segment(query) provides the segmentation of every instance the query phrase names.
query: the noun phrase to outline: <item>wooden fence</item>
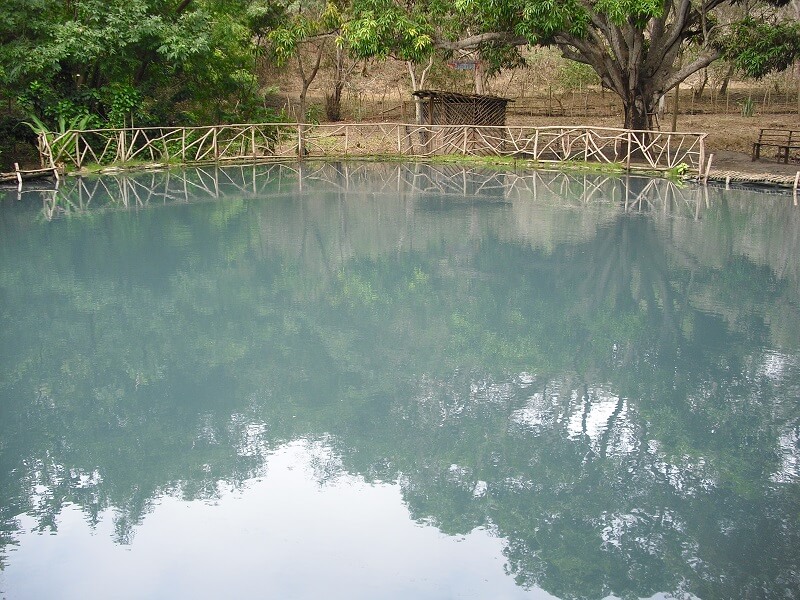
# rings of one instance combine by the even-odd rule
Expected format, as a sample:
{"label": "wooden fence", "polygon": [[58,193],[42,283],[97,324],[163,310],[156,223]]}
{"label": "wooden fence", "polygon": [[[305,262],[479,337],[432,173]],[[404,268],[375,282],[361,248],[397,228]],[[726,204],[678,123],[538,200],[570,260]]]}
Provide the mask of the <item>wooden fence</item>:
{"label": "wooden fence", "polygon": [[546,163],[560,163],[575,161],[615,164],[629,169],[668,170],[684,165],[690,170],[700,173],[705,165],[704,133],[641,131],[585,126],[453,126],[394,123],[328,124],[279,124],[267,123],[199,127],[102,129],[39,134],[39,148],[43,165],[53,166],[62,163],[77,169],[91,163],[102,165],[124,165],[134,162],[183,164],[300,158],[321,158],[371,156],[400,156],[414,158],[442,155],[506,156]]}

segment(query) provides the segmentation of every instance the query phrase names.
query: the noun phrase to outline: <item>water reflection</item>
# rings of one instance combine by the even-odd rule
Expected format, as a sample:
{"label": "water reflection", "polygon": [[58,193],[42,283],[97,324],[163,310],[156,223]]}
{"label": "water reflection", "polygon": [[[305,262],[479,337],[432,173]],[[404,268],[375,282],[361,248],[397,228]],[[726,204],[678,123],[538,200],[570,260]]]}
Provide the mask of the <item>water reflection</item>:
{"label": "water reflection", "polygon": [[[139,531],[166,528],[175,515],[156,517],[164,504],[209,501],[227,507],[232,489],[244,497],[287,447],[325,448],[306,461],[316,485],[397,490],[411,518],[453,536],[492,531],[520,591],[541,588],[557,597],[649,596],[661,592],[711,598],[797,597],[798,493],[800,366],[798,359],[800,217],[789,196],[768,200],[745,192],[683,187],[662,180],[467,170],[447,165],[312,165],[235,167],[72,181],[33,200],[33,194],[0,210],[0,318],[0,417],[3,543],[8,549],[25,529],[53,530],[74,511],[102,532],[111,518],[114,540],[136,550]],[[9,574],[16,568],[14,552],[5,551]],[[452,586],[439,595],[460,595]]]}

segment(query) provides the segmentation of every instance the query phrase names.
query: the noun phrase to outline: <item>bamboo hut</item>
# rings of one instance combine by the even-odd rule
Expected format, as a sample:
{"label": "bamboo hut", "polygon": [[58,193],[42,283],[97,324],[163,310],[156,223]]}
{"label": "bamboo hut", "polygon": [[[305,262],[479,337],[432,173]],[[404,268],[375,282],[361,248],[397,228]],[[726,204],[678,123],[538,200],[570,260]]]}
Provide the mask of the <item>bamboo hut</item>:
{"label": "bamboo hut", "polygon": [[[441,131],[443,139],[440,147],[445,153],[448,146],[463,147],[464,151],[480,152],[481,147],[487,146],[487,153],[492,147],[499,148],[504,144],[504,127],[506,123],[506,105],[513,100],[501,97],[430,90],[421,90],[412,92],[417,102],[421,104],[421,125],[438,126],[454,126],[453,131]],[[477,126],[467,134],[463,134],[465,125]]]}

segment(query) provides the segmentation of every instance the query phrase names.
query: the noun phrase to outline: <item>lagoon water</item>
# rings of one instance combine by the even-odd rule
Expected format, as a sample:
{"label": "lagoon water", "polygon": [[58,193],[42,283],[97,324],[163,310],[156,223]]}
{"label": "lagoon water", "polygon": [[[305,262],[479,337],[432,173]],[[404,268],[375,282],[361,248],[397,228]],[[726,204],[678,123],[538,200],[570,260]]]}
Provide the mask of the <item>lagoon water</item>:
{"label": "lagoon water", "polygon": [[468,169],[447,165],[313,163],[201,169],[68,179],[56,190],[0,191],[0,598],[667,598],[798,598],[800,587],[800,211],[787,195],[686,186],[646,178]]}

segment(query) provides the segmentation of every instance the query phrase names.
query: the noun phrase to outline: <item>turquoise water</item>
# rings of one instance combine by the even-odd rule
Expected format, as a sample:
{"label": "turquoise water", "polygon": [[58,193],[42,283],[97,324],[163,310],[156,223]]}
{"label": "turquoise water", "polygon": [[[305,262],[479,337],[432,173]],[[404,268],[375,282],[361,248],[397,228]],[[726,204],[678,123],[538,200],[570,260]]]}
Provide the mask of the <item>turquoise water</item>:
{"label": "turquoise water", "polygon": [[797,598],[800,592],[800,212],[786,195],[678,186],[663,180],[470,169],[452,166],[314,163],[162,172],[66,180],[57,191],[0,191],[0,598],[594,598],[615,597]]}

